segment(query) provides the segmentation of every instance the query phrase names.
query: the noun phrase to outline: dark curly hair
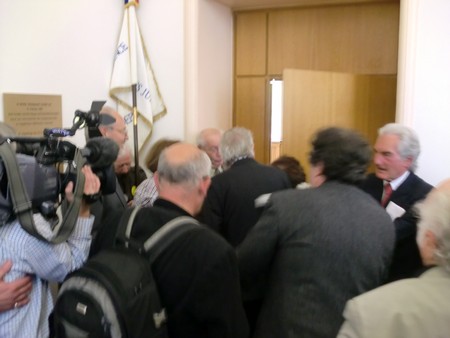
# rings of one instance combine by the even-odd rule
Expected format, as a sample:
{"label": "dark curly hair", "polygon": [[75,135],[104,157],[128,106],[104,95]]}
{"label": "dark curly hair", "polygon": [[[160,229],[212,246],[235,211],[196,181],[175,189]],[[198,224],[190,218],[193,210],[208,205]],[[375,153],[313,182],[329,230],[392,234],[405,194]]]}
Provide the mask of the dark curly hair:
{"label": "dark curly hair", "polygon": [[271,165],[285,171],[288,176],[293,188],[295,188],[297,185],[306,181],[306,177],[304,169],[298,160],[294,157],[286,155],[282,155],[272,162]]}
{"label": "dark curly hair", "polygon": [[335,127],[323,129],[318,131],[315,135],[312,142],[312,150],[309,155],[309,160],[312,165],[323,164],[323,169],[322,173],[328,181],[334,180],[354,185],[359,184],[365,177],[371,158],[371,148],[367,140],[359,134],[353,130]]}

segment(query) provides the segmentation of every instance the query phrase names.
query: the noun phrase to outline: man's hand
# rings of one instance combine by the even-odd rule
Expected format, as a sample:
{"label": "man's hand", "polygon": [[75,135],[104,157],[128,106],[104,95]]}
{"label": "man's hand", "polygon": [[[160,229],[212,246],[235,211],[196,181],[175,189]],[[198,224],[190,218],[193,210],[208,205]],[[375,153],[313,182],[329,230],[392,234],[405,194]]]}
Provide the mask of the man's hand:
{"label": "man's hand", "polygon": [[[85,181],[83,193],[86,195],[92,195],[97,194],[100,190],[101,183],[98,177],[93,173],[91,168],[87,164],[82,168],[82,172],[85,177]],[[90,213],[89,205],[83,200],[80,207],[79,216],[84,217],[89,217]],[[69,202],[73,202],[73,182],[69,182],[66,187],[65,192],[66,198]]]}
{"label": "man's hand", "polygon": [[6,274],[12,267],[12,262],[8,260],[0,267],[0,312],[8,310],[22,306],[29,302],[29,295],[31,291],[32,285],[31,279],[29,276],[21,278],[12,282],[8,283],[3,281],[3,279]]}

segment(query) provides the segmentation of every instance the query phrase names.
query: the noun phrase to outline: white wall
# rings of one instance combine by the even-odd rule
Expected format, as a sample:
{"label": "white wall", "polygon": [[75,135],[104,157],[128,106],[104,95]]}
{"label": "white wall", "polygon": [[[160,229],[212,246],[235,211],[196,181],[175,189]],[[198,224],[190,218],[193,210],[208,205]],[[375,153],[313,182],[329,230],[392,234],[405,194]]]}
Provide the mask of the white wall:
{"label": "white wall", "polygon": [[450,153],[448,149],[450,142],[450,45],[449,41],[450,31],[450,0],[401,0],[401,15],[398,88],[397,120],[410,126],[418,132],[422,147],[422,151],[419,161],[418,174],[430,183],[434,185],[446,178],[450,178]]}
{"label": "white wall", "polygon": [[186,8],[186,91],[187,95],[186,100],[186,138],[193,142],[197,133],[202,129],[208,127],[216,127],[224,130],[230,128],[232,124],[232,82],[233,70],[232,65],[233,53],[233,19],[231,9],[221,4],[208,0],[185,0]]}
{"label": "white wall", "polygon": [[[3,118],[3,93],[37,93],[62,95],[63,127],[70,127],[75,109],[87,110],[92,100],[109,100],[108,92],[113,59],[123,14],[123,0],[38,0],[0,1],[0,118]],[[231,126],[232,96],[232,15],[227,7],[208,0],[142,0],[137,12],[141,29],[160,90],[168,109],[168,114],[156,123],[151,143],[161,137],[173,137],[192,141],[197,131],[206,126],[215,126],[225,129]],[[450,175],[450,152],[446,149],[450,141],[450,45],[448,41],[450,34],[450,0],[402,0],[400,36],[397,120],[413,127],[421,137],[422,149],[418,173],[433,185]],[[84,136],[78,135],[72,140],[82,146]]]}
{"label": "white wall", "polygon": [[[3,121],[3,93],[55,94],[62,95],[63,127],[72,126],[73,113],[77,109],[88,110],[92,100],[107,100],[109,104],[114,104],[108,94],[114,54],[123,16],[123,0],[41,0],[37,1],[16,0],[12,1],[0,1],[0,44],[2,48],[0,55],[0,117]],[[205,124],[217,125],[226,128],[231,125],[232,33],[232,14],[225,6],[206,0],[141,0],[137,13],[141,31],[159,87],[168,111],[167,115],[155,123],[151,143],[161,137],[167,137],[183,139],[194,134]],[[185,50],[198,49],[196,62],[201,68],[197,68],[197,82],[188,94],[198,96],[198,104],[194,118],[190,118],[185,106],[185,88],[193,84],[185,81]],[[195,15],[200,21],[194,24],[201,29],[197,45],[193,46],[185,41],[185,7],[195,1],[200,3],[195,9],[202,12]],[[84,142],[83,131],[70,140],[81,146]],[[186,129],[186,118],[191,120],[190,128]]]}

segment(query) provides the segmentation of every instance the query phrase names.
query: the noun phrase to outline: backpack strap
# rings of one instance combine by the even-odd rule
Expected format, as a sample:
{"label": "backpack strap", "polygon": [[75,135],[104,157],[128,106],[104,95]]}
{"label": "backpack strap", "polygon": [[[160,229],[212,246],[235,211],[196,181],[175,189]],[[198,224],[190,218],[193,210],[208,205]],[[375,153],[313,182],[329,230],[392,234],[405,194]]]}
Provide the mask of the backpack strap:
{"label": "backpack strap", "polygon": [[121,218],[118,230],[119,230],[119,234],[123,234],[123,238],[125,241],[124,245],[127,249],[130,245],[131,237],[131,233],[133,226],[135,218],[137,214],[141,208],[141,206],[136,206],[129,208],[125,209],[124,213]]}
{"label": "backpack strap", "polygon": [[196,229],[200,229],[200,223],[192,217],[188,216],[180,216],[175,218],[168,222],[159,229],[149,238],[145,241],[144,245],[144,249],[149,255],[150,262],[154,262],[157,257],[178,238],[184,234],[188,232],[192,231]]}
{"label": "backpack strap", "polygon": [[[188,216],[180,216],[173,219],[165,224],[146,240],[141,248],[149,256],[151,263],[177,238],[187,232],[191,231],[196,228],[199,228],[199,222],[192,217]],[[135,206],[126,209],[123,214],[119,223],[116,239],[125,240],[125,247],[129,247],[136,244],[134,240],[129,237],[131,237],[131,233],[137,213],[141,210],[141,206]]]}

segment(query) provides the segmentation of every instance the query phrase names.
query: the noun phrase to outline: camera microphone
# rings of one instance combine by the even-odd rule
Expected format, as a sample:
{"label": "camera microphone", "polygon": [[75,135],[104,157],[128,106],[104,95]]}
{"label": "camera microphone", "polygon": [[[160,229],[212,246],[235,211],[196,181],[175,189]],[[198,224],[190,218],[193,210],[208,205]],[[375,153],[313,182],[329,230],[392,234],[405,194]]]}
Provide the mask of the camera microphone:
{"label": "camera microphone", "polygon": [[119,150],[119,146],[112,140],[108,138],[102,137],[96,137],[90,139],[86,144],[85,148],[81,149],[81,153],[87,160],[90,165],[94,168],[104,168],[109,166],[113,164],[117,157]]}

